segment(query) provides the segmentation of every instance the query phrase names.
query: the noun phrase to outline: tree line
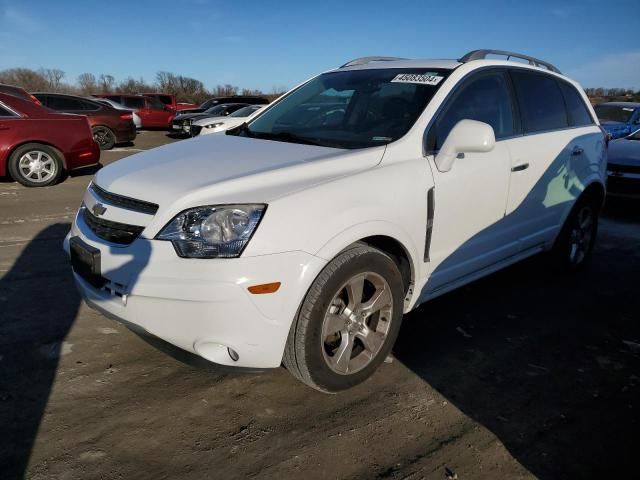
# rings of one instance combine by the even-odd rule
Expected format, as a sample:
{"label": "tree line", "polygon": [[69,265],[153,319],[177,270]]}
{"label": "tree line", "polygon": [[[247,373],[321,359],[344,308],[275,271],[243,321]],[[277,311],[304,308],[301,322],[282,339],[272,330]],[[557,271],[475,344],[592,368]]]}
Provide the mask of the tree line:
{"label": "tree line", "polygon": [[[155,83],[147,83],[142,77],[136,78],[130,76],[125,79],[118,81],[110,74],[81,73],[74,83],[67,83],[65,71],[58,69],[43,68],[36,70],[25,68],[13,68],[0,71],[0,83],[19,86],[30,92],[56,92],[80,95],[89,95],[95,93],[114,93],[133,94],[145,92],[159,92],[173,94],[182,102],[200,103],[213,96],[250,95],[260,95],[272,99],[282,94],[288,89],[284,86],[274,86],[270,92],[241,88],[230,84],[218,85],[208,90],[202,81],[189,77],[165,71],[157,71]],[[621,88],[606,88],[598,87],[584,89],[588,96],[592,98],[617,98],[640,99],[640,90],[636,90]]]}
{"label": "tree line", "polygon": [[247,95],[260,95],[272,99],[284,93],[288,88],[281,86],[274,86],[270,93],[264,92],[260,90],[243,88],[229,84],[220,85],[207,89],[202,81],[193,78],[164,71],[159,71],[156,75],[155,83],[147,83],[142,77],[137,78],[131,77],[118,81],[111,74],[101,74],[97,75],[88,72],[80,74],[73,83],[67,82],[65,71],[58,69],[43,68],[36,70],[25,68],[13,68],[0,71],[0,84],[7,84],[21,87],[29,92],[54,92],[78,95],[90,95],[96,93],[112,93],[133,94],[145,92],[161,92],[175,95],[180,102],[202,103],[206,99],[216,96]]}

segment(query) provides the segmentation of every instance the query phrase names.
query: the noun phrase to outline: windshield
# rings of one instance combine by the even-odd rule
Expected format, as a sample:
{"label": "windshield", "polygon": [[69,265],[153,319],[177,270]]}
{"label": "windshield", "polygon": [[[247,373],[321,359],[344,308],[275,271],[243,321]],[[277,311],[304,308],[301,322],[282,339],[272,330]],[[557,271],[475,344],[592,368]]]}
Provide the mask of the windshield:
{"label": "windshield", "polygon": [[212,115],[221,115],[223,114],[225,110],[225,106],[223,105],[219,105],[210,108],[205,111],[205,113]]}
{"label": "windshield", "polygon": [[316,77],[289,94],[245,127],[228,133],[298,143],[306,143],[337,148],[362,148],[387,144],[401,137],[409,130],[442,83],[449,70],[419,69],[393,69],[387,68],[329,72]]}
{"label": "windshield", "polygon": [[594,109],[599,120],[604,121],[612,121],[617,122],[628,123],[634,111],[634,108],[618,106],[604,105],[596,105]]}
{"label": "windshield", "polygon": [[253,106],[247,106],[249,107],[244,107],[231,114],[230,117],[247,117],[261,107]]}

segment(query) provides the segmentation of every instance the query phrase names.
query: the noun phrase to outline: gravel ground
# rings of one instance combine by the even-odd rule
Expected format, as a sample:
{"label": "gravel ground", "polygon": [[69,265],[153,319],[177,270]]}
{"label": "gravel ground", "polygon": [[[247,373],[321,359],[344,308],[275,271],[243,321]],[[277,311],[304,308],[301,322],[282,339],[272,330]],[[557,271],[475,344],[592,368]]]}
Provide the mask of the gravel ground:
{"label": "gravel ground", "polygon": [[[297,382],[282,368],[263,372],[226,371],[152,339],[141,337],[85,307],[76,292],[61,244],[91,176],[84,173],[51,188],[27,189],[8,181],[0,182],[0,469],[0,478],[62,479],[213,478],[399,479],[638,478],[636,458],[640,441],[640,305],[638,285],[640,270],[640,205],[622,202],[608,204],[591,268],[577,276],[557,275],[542,258],[534,258],[430,302],[405,317],[392,362],[384,364],[373,378],[353,390],[336,395],[323,395]],[[133,146],[102,153],[104,165],[140,150],[173,141],[162,132],[142,132]]]}

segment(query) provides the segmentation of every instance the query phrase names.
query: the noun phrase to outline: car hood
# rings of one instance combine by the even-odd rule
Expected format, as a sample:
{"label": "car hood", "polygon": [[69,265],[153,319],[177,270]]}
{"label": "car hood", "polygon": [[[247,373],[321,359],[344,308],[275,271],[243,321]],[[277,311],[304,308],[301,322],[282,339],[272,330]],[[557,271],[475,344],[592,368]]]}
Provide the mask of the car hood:
{"label": "car hood", "polygon": [[379,163],[385,150],[384,146],[358,150],[347,150],[217,134],[178,142],[134,155],[110,164],[99,171],[94,180],[97,185],[110,192],[159,204],[161,208],[177,210],[208,203],[263,203],[332,179],[372,168]]}
{"label": "car hood", "polygon": [[609,143],[608,152],[608,161],[613,164],[624,165],[636,165],[640,166],[640,140],[632,140],[624,138],[614,140]]}

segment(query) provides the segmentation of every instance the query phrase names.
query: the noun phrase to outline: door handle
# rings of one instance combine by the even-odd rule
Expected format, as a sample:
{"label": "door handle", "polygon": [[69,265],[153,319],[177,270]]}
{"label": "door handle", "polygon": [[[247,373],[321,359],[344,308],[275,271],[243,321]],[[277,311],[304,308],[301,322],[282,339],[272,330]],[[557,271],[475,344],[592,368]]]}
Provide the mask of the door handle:
{"label": "door handle", "polygon": [[0,124],[0,130],[8,130],[9,128],[8,126]]}
{"label": "door handle", "polygon": [[571,152],[571,155],[574,156],[580,155],[584,152],[583,148],[582,148],[578,146],[574,146]]}
{"label": "door handle", "polygon": [[523,163],[512,167],[511,170],[513,172],[523,171],[529,167],[529,163]]}

